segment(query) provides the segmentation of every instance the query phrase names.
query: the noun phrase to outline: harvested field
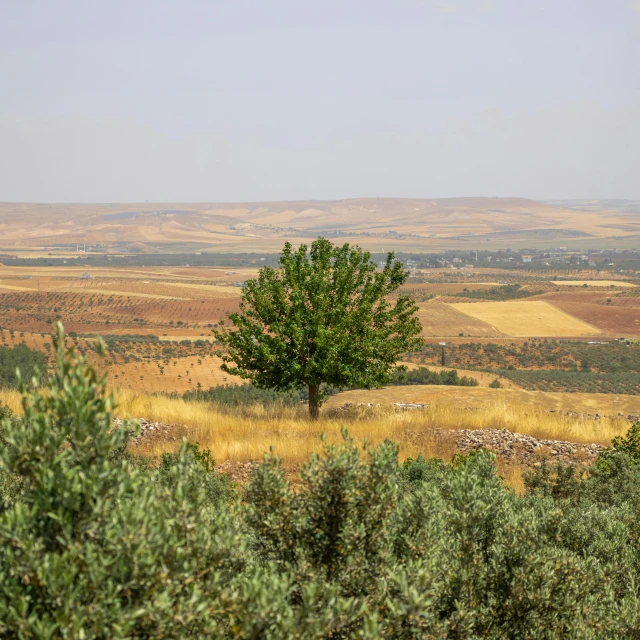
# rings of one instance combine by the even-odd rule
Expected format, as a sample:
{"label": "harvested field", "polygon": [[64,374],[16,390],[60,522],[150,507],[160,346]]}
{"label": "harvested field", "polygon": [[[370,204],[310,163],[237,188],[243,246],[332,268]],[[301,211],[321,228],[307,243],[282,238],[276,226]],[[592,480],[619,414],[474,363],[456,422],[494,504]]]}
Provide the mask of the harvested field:
{"label": "harvested field", "polygon": [[561,301],[601,303],[606,303],[607,299],[612,301],[621,297],[622,291],[614,291],[603,289],[565,288],[561,290],[557,289],[544,294],[536,298],[545,300],[552,303],[557,300]]}
{"label": "harvested field", "polygon": [[61,320],[69,332],[106,334],[133,331],[137,333],[165,333],[176,327],[184,335],[210,334],[211,327],[239,308],[240,298],[224,294],[220,297],[191,297],[171,298],[152,293],[112,292],[103,290],[98,292],[86,291],[8,292],[0,296],[0,326],[27,332],[51,332],[54,321]]}
{"label": "harvested field", "polygon": [[447,305],[493,327],[497,331],[507,335],[521,337],[537,336],[544,337],[571,337],[595,335],[601,333],[599,329],[558,309],[544,301],[507,301],[499,302],[455,303]]}
{"label": "harvested field", "polygon": [[595,326],[601,331],[609,335],[625,337],[630,336],[640,336],[640,306],[607,305],[590,303],[566,302],[558,299],[553,301],[554,306],[571,315]]}
{"label": "harvested field", "polygon": [[496,328],[481,320],[459,311],[451,305],[436,303],[420,303],[419,307],[418,316],[423,328],[422,334],[426,336],[443,337],[458,336],[462,334],[475,337],[495,337],[503,335]]}
{"label": "harvested field", "polygon": [[104,368],[108,376],[109,383],[113,387],[138,390],[142,392],[154,393],[163,391],[180,393],[197,388],[207,389],[211,387],[227,384],[241,384],[245,382],[220,370],[221,360],[214,356],[205,356],[193,355],[185,357],[169,359],[169,363],[165,364],[160,361],[117,363]]}

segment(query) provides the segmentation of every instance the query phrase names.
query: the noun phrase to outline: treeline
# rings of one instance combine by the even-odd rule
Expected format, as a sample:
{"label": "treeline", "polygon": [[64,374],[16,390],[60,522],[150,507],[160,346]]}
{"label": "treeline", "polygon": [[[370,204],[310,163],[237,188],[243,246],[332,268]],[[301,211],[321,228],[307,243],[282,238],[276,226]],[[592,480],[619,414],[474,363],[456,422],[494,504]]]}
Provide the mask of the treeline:
{"label": "treeline", "polygon": [[404,372],[396,372],[393,377],[392,385],[442,385],[465,386],[478,386],[478,382],[475,378],[467,376],[460,376],[456,370],[449,370],[433,371],[425,367],[420,367]]}
{"label": "treeline", "polygon": [[494,287],[487,289],[480,289],[466,290],[452,295],[457,297],[461,297],[473,299],[498,301],[518,299],[538,295],[545,292],[542,290],[535,290],[524,288],[519,284],[510,284],[504,286]]}
{"label": "treeline", "polygon": [[19,345],[12,347],[0,347],[0,387],[16,387],[18,383],[16,372],[19,368],[23,381],[28,382],[38,369],[41,373],[45,373],[47,369],[47,359],[45,354],[39,351],[33,350],[24,345]]}
{"label": "treeline", "polygon": [[210,453],[184,443],[178,452],[153,460],[128,454],[129,426],[113,429],[103,386],[82,362],[67,358],[62,372],[48,378],[44,390],[32,392],[23,419],[4,419],[0,443],[0,631],[2,638],[371,638],[523,638],[631,638],[640,635],[640,424],[588,469],[544,465],[525,477],[525,495],[510,490],[496,471],[493,455],[482,452],[455,457],[451,464],[421,457],[399,464],[397,447],[391,441],[364,451],[346,436],[341,445],[325,445],[323,453],[309,459],[293,487],[276,457],[268,454],[241,495],[214,468]]}

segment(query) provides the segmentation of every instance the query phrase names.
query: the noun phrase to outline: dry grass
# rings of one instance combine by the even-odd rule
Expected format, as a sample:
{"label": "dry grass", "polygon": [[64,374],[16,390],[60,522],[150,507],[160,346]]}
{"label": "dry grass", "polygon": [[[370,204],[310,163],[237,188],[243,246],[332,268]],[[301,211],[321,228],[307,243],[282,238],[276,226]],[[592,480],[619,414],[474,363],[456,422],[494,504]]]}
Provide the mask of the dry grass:
{"label": "dry grass", "polygon": [[[327,406],[317,424],[310,422],[302,409],[265,410],[261,407],[231,411],[202,402],[186,402],[179,399],[161,398],[129,392],[118,392],[119,415],[182,425],[182,434],[210,449],[218,462],[259,460],[272,447],[288,466],[298,465],[321,448],[320,435],[324,434],[329,442],[339,441],[343,426],[359,442],[366,440],[375,446],[388,437],[399,444],[401,459],[419,454],[449,458],[455,451],[454,435],[446,437],[446,430],[464,429],[503,428],[541,438],[608,444],[613,436],[624,434],[628,428],[628,422],[617,418],[606,418],[596,421],[586,418],[569,417],[532,407],[512,405],[500,402],[473,411],[445,403],[436,403],[426,410],[402,411],[391,406],[357,407],[345,413]],[[140,452],[155,455],[177,448],[176,441],[150,440],[137,448]],[[435,432],[444,429],[445,434]]]}
{"label": "dry grass", "polygon": [[509,301],[501,302],[456,303],[449,306],[461,312],[488,324],[504,334],[521,337],[537,336],[570,337],[594,335],[600,333],[599,329],[562,311],[543,301]]}
{"label": "dry grass", "polygon": [[20,414],[22,411],[21,397],[18,391],[14,390],[6,389],[0,389],[0,403],[6,406],[16,414]]}

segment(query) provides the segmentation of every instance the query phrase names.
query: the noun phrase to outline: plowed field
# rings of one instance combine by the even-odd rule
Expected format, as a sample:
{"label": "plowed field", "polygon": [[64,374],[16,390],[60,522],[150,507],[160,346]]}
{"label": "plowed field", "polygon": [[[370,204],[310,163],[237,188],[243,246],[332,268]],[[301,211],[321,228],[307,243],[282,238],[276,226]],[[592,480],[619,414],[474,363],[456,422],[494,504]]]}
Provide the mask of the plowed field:
{"label": "plowed field", "polygon": [[555,300],[553,304],[564,312],[588,322],[606,334],[621,337],[640,336],[640,306],[605,305],[601,304],[584,303]]}

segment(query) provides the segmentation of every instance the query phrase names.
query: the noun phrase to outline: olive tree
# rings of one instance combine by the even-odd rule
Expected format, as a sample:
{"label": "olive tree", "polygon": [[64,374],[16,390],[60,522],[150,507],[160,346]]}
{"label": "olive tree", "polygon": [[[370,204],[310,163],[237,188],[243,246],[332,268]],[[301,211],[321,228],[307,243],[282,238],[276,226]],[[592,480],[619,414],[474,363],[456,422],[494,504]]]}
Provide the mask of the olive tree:
{"label": "olive tree", "polygon": [[411,298],[400,294],[390,298],[406,281],[407,273],[390,252],[382,269],[377,269],[368,251],[347,244],[337,247],[324,238],[318,238],[309,249],[304,243],[296,250],[287,241],[279,259],[279,268],[263,268],[256,279],[248,281],[243,291],[240,312],[228,316],[236,329],[214,330],[216,338],[229,349],[218,354],[223,360],[222,370],[249,380],[257,387],[284,390],[307,387],[309,394],[309,411],[312,419],[318,419],[322,384],[343,388],[355,386],[376,387],[390,381],[392,373],[401,368],[396,364],[402,354],[421,346],[421,326],[416,316],[417,306]]}

